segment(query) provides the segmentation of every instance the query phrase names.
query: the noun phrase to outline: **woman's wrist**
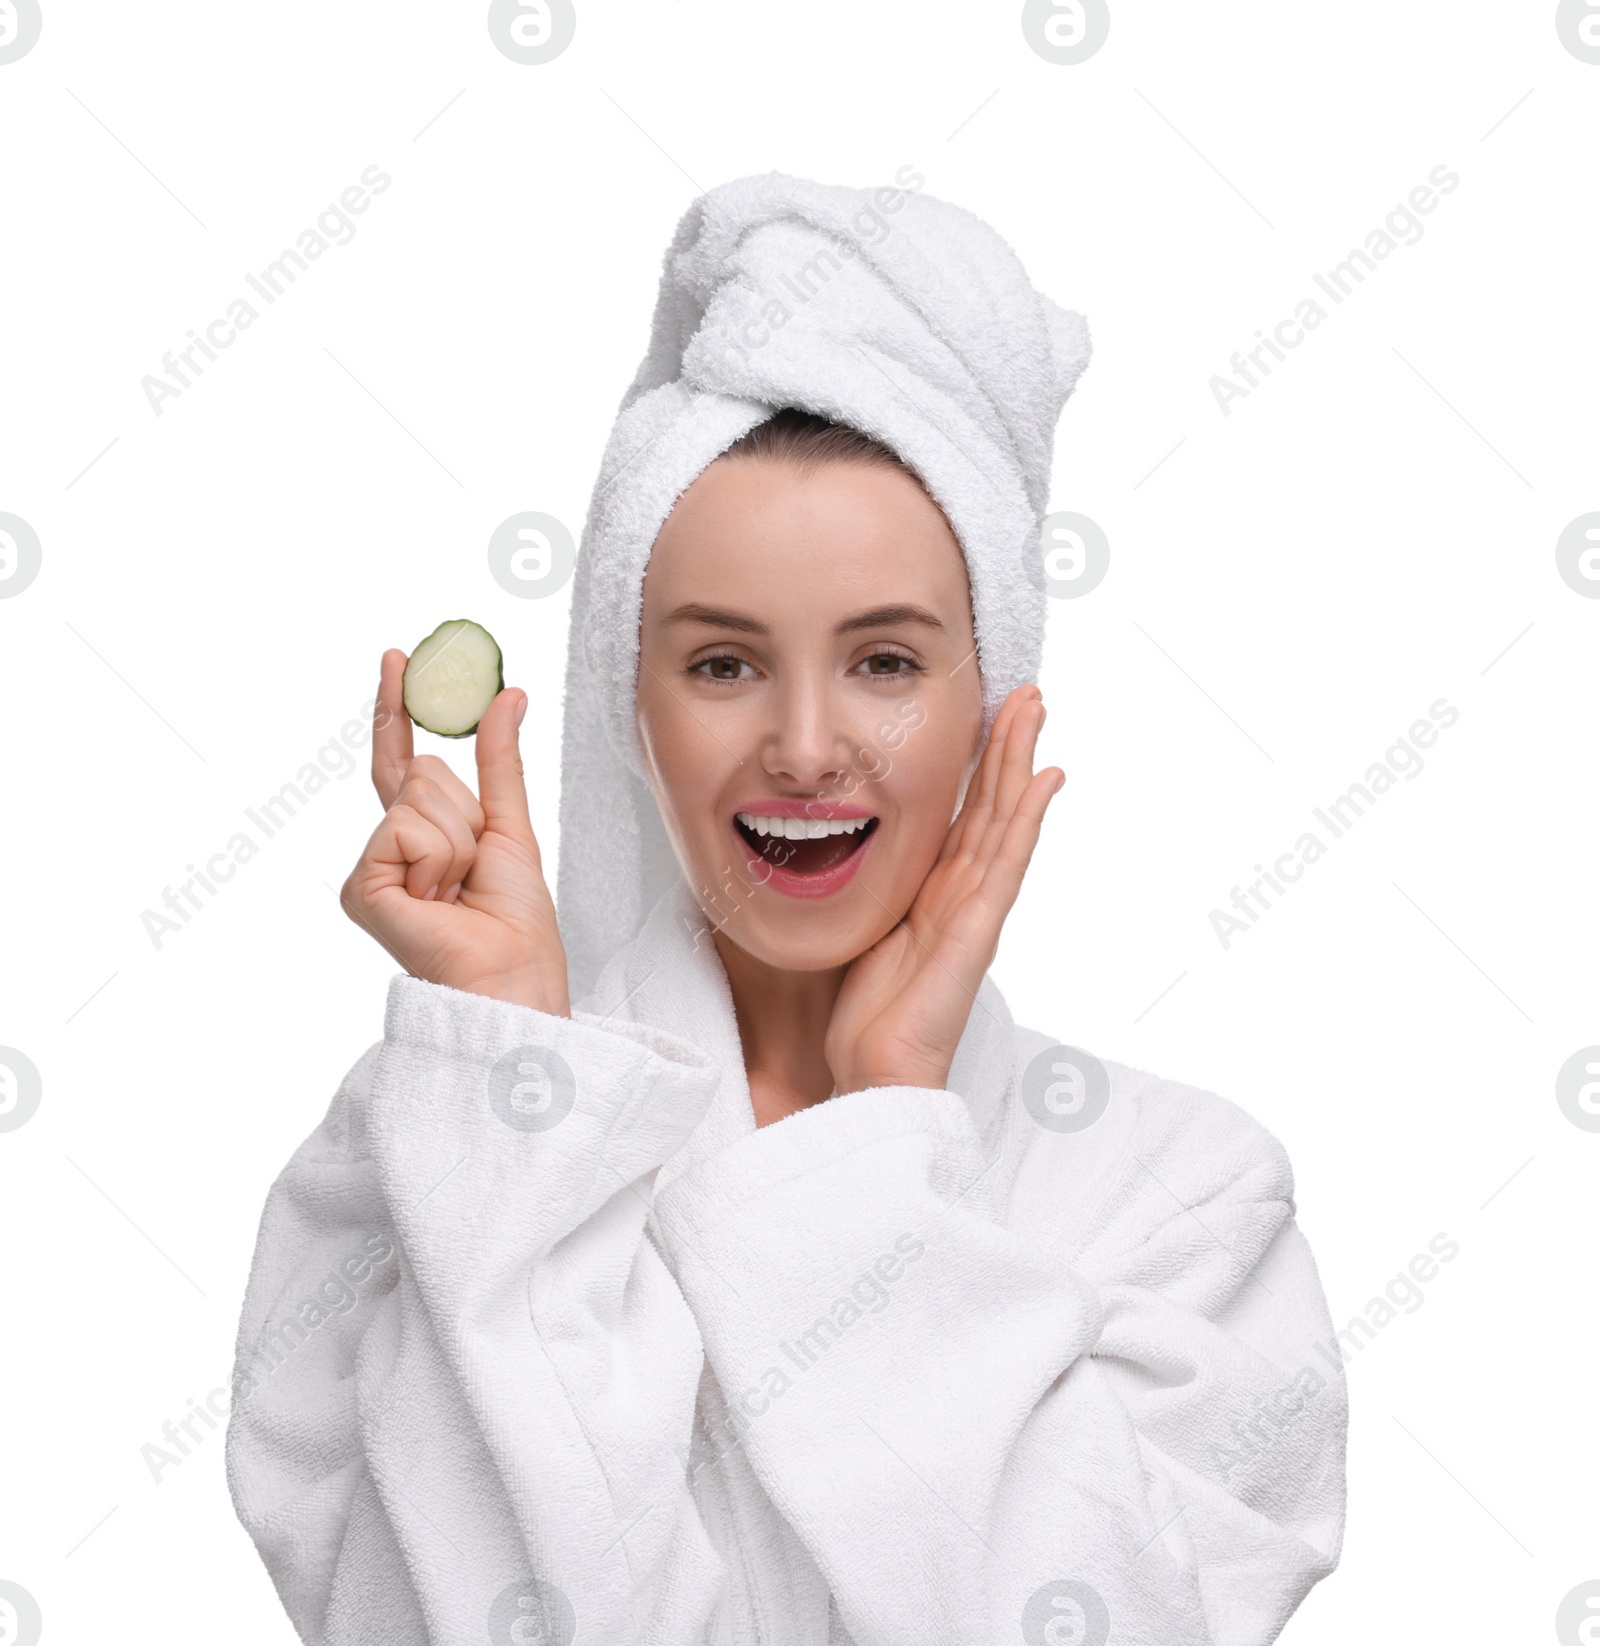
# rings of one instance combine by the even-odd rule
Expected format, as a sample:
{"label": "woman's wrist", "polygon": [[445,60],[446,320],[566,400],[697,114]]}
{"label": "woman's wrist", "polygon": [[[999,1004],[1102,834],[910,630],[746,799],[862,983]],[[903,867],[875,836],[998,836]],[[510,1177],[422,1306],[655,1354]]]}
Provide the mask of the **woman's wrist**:
{"label": "woman's wrist", "polygon": [[464,991],[523,1006],[555,1016],[571,1018],[569,991],[565,977],[556,978],[531,968],[511,973],[494,974],[450,985]]}
{"label": "woman's wrist", "polygon": [[930,1065],[922,1068],[907,1068],[890,1071],[847,1071],[835,1078],[837,1093],[841,1096],[866,1089],[888,1087],[919,1087],[937,1090],[946,1088],[949,1072],[948,1067],[938,1068]]}

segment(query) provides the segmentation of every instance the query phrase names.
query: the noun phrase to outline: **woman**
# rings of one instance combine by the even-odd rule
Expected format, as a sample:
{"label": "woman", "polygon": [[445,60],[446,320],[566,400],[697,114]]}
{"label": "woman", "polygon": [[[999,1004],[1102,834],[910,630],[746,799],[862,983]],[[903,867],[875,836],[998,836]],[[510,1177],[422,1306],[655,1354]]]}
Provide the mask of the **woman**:
{"label": "woman", "polygon": [[987,971],[1062,771],[1034,771],[1043,598],[1034,560],[1056,418],[1089,356],[1083,321],[1034,292],[1005,244],[971,214],[911,191],[834,189],[774,175],[731,183],[695,202],[668,252],[651,346],[608,445],[577,566],[565,704],[558,923],[531,828],[517,740],[526,694],[502,690],[477,728],[478,795],[413,744],[399,700],[403,653],[384,653],[372,769],[386,813],[342,892],[343,907],[398,959],[384,1029],[270,1191],[242,1318],[227,1459],[235,1504],[304,1640],[889,1646],[892,1641],[1266,1643],[1338,1556],[1344,1521],[1345,1386],[1282,1147],[1232,1104],[1016,1027]]}

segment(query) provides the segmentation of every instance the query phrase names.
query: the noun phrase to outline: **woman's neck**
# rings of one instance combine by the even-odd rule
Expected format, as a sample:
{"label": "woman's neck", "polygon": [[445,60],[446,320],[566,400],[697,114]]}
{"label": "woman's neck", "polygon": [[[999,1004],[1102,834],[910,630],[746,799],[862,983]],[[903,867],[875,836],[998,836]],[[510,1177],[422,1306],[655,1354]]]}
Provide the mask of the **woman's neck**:
{"label": "woman's neck", "polygon": [[756,1123],[758,1128],[831,1097],[835,1085],[824,1054],[825,1035],[847,967],[816,971],[791,971],[774,968],[750,955],[718,930],[713,934],[729,980]]}

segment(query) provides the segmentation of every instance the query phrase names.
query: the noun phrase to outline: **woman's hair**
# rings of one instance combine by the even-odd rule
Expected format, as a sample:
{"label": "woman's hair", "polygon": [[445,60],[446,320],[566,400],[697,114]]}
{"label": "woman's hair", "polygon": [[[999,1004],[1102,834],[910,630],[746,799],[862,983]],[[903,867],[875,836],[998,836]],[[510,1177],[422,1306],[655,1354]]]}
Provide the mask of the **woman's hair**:
{"label": "woman's hair", "polygon": [[899,469],[923,484],[920,476],[891,447],[858,429],[794,407],[784,407],[746,433],[725,450],[723,457],[751,460],[762,459],[789,462],[807,473],[830,461]]}

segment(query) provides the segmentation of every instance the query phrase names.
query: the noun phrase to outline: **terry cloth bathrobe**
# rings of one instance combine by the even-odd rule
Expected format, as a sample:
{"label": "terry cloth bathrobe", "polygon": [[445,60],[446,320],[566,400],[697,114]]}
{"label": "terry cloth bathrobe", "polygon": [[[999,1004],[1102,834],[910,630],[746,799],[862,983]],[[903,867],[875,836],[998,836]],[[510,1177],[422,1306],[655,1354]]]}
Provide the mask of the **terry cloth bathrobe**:
{"label": "terry cloth bathrobe", "polygon": [[1338,1560],[1344,1517],[1345,1382],[1283,1147],[1221,1096],[1129,1069],[1015,1023],[991,978],[979,989],[945,1088],[883,1087],[838,1095],[769,1126],[755,1127],[730,991],[708,920],[727,907],[682,879],[646,785],[632,717],[641,580],[650,546],[673,501],[715,455],[778,406],[796,405],[868,430],[912,463],[951,518],[969,567],[986,719],[1039,665],[1044,606],[1039,547],[1055,420],[1089,356],[1084,321],[1034,290],[1007,244],[972,214],[906,187],[857,191],[771,174],[729,183],[693,203],[667,252],[650,346],[609,442],[580,547],[571,616],[557,902],[578,1005],[569,1019],[397,974],[383,1028],[269,1191],[243,1309],[226,1455],[234,1502],[302,1639],[332,1646],[925,1646],[1260,1646]]}

